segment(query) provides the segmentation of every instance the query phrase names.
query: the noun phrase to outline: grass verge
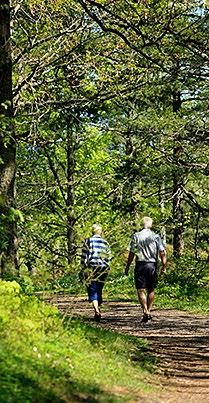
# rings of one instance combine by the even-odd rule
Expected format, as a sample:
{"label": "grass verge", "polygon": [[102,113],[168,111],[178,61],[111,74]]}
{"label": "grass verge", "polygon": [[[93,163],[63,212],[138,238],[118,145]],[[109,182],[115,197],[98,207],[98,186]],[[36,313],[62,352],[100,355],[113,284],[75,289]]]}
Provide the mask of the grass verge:
{"label": "grass verge", "polygon": [[20,286],[15,282],[0,281],[0,385],[1,391],[0,402],[14,403],[45,402],[114,402],[125,402],[131,401],[138,396],[145,395],[151,391],[149,383],[155,364],[154,359],[148,354],[146,341],[138,338],[122,335],[109,331],[89,326],[77,320],[62,320],[56,308],[46,305],[35,297],[22,294]]}
{"label": "grass verge", "polygon": [[[209,301],[208,296],[209,288],[208,284],[199,285],[197,284],[192,286],[188,283],[173,283],[165,277],[160,277],[159,280],[158,285],[155,291],[155,307],[166,309],[176,309],[185,310],[196,313],[209,313]],[[119,300],[130,300],[135,303],[138,301],[133,279],[133,276],[126,277],[122,276],[113,281],[107,282],[104,295],[108,299],[115,298]]]}

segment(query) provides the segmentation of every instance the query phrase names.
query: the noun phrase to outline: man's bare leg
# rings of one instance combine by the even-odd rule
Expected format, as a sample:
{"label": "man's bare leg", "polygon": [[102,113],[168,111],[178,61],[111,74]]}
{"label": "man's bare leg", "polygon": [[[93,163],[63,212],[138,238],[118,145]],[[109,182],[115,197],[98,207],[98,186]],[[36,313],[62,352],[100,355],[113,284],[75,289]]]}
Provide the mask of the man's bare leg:
{"label": "man's bare leg", "polygon": [[147,309],[149,315],[150,313],[150,311],[152,307],[154,299],[154,290],[150,292],[148,292],[147,299]]}
{"label": "man's bare leg", "polygon": [[98,300],[93,300],[92,303],[95,313],[100,313],[99,309]]}
{"label": "man's bare leg", "polygon": [[98,300],[94,300],[93,299],[92,304],[94,308],[95,314],[94,319],[96,322],[100,322],[101,318],[101,314],[99,308]]}
{"label": "man's bare leg", "polygon": [[147,299],[146,290],[144,289],[139,289],[137,290],[138,296],[138,298],[142,308],[143,312],[144,315],[148,314]]}

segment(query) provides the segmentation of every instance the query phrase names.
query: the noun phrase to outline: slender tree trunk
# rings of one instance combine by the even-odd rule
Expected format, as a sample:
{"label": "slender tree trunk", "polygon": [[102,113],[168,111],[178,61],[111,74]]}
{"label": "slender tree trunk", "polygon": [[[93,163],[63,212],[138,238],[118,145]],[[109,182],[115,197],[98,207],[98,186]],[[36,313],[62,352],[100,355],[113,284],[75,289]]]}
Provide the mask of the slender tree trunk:
{"label": "slender tree trunk", "polygon": [[[164,180],[163,179],[159,188],[159,203],[161,214],[162,219],[164,219],[165,207],[165,198],[164,194],[165,186]],[[161,230],[161,237],[163,241],[164,245],[166,245],[166,229],[165,225],[162,225]]]}
{"label": "slender tree trunk", "polygon": [[128,208],[131,213],[135,213],[137,204],[135,200],[134,199],[134,184],[135,176],[132,171],[132,164],[133,164],[132,160],[133,156],[132,157],[133,150],[133,146],[131,136],[131,132],[130,134],[129,129],[126,134],[126,153],[127,161],[126,166],[127,168],[127,172],[129,176],[129,180],[127,184],[126,183],[126,188],[127,196],[129,201],[128,206]]}
{"label": "slender tree trunk", "polygon": [[[125,141],[126,167],[125,165],[126,171],[127,176],[128,174],[128,180],[125,185],[124,190],[124,194],[126,201],[126,207],[127,211],[135,215],[137,212],[137,202],[135,198],[135,188],[136,176],[138,175],[133,168],[133,163],[135,155],[135,152],[132,139],[132,134],[131,127],[128,127],[127,130],[124,135]],[[129,118],[131,121],[131,114],[129,111]]]}
{"label": "slender tree trunk", "polygon": [[67,204],[67,235],[68,257],[68,263],[71,263],[75,255],[74,229],[75,222],[74,199],[74,177],[75,161],[74,150],[75,152],[73,134],[72,121],[71,123],[69,119],[68,124],[67,147]]}
{"label": "slender tree trunk", "polygon": [[[165,208],[165,181],[164,177],[163,177],[159,185],[159,203],[161,214],[161,218],[164,222]],[[161,237],[163,241],[164,245],[166,245],[166,229],[165,225],[162,225],[161,228]],[[165,152],[164,144],[164,140],[163,135],[161,135],[160,144],[160,145],[162,152]]]}
{"label": "slender tree trunk", "polygon": [[184,249],[184,220],[183,199],[183,179],[177,172],[175,175],[174,173],[173,188],[173,220],[174,224],[173,237],[173,253],[176,258],[178,258],[183,255]]}
{"label": "slender tree trunk", "polygon": [[198,237],[199,233],[200,217],[200,210],[198,210],[197,219],[196,225],[195,236],[194,243],[195,257],[196,261],[198,258]]}
{"label": "slender tree trunk", "polygon": [[12,95],[12,64],[10,42],[10,4],[9,0],[2,0],[0,7],[0,229],[1,234],[0,245],[1,258],[4,254],[5,259],[1,259],[1,268],[3,271],[3,260],[9,266],[17,266],[17,245],[15,233],[15,224],[12,218],[12,211],[11,209],[14,205],[14,186],[15,182],[16,148],[14,137],[13,110]]}
{"label": "slender tree trunk", "polygon": [[[184,178],[180,169],[179,168],[179,160],[182,154],[182,141],[180,133],[177,133],[174,138],[175,143],[173,155],[174,161],[173,184],[173,220],[174,224],[173,237],[173,253],[176,258],[182,256],[184,249],[184,221],[183,198],[183,190]],[[180,93],[176,93],[173,97],[173,112],[178,112],[181,107],[181,100]]]}

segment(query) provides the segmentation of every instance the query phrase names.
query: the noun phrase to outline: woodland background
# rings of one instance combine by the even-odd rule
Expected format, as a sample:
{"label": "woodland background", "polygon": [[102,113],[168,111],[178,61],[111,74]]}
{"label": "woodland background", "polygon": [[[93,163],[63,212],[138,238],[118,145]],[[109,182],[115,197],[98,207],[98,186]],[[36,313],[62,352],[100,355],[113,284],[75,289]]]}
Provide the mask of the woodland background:
{"label": "woodland background", "polygon": [[105,235],[113,249],[112,277],[122,275],[127,247],[131,235],[144,215],[150,215],[167,246],[172,280],[179,274],[191,278],[195,285],[208,278],[208,248],[209,176],[208,147],[209,131],[208,106],[209,12],[206,1],[121,1],[93,0],[63,1],[24,0],[14,1],[2,0],[0,8],[0,102],[1,106],[0,167],[0,243],[2,276],[9,278],[11,272],[35,273],[34,280],[38,286],[51,287],[52,283],[76,282],[82,242],[90,233],[92,223],[98,222],[103,225]]}
{"label": "woodland background", "polygon": [[[186,385],[192,397],[195,389],[199,400],[208,396],[208,360],[209,218],[209,8],[208,1],[130,0],[1,0],[0,7],[0,388],[0,402],[52,402],[56,403],[71,402],[119,403],[138,401],[157,401],[163,385],[156,374],[157,369],[163,374],[166,385],[176,383],[172,372],[175,367],[182,384],[174,396],[175,402]],[[132,276],[123,276],[130,237],[144,215],[152,216],[155,230],[159,232],[166,245],[168,260],[167,275],[159,278],[154,309],[159,312],[146,330],[139,324],[137,300]],[[108,330],[102,325],[97,327],[77,316],[74,309],[76,299],[79,315],[86,291],[79,281],[81,247],[84,239],[91,234],[91,225],[96,222],[103,225],[105,238],[110,242],[113,256],[110,273],[105,286],[104,316]],[[159,357],[172,364],[171,372],[159,363]],[[129,334],[121,335],[121,324],[129,327]],[[156,330],[160,336],[154,337],[157,348],[149,348]],[[111,317],[107,304],[114,306]],[[168,401],[169,392],[160,401]],[[178,309],[190,310],[187,315]],[[151,334],[151,342],[144,337]],[[181,400],[187,402],[188,395]]]}

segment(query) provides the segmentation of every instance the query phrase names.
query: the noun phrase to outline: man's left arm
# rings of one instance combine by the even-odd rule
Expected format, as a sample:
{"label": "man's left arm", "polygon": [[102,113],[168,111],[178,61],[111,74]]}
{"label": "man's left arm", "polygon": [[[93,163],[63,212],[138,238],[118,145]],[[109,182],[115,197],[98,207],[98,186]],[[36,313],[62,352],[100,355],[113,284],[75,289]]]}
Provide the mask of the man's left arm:
{"label": "man's left arm", "polygon": [[158,242],[159,254],[162,264],[161,273],[166,273],[167,265],[167,257],[165,248],[161,239],[159,235]]}
{"label": "man's left arm", "polygon": [[165,246],[164,246],[161,238],[158,234],[157,237],[157,241],[159,257],[160,257],[162,264],[161,273],[166,273],[167,265],[167,256]]}
{"label": "man's left arm", "polygon": [[107,266],[109,267],[110,263],[112,259],[112,254],[110,246],[108,242],[106,242],[105,258],[104,260]]}
{"label": "man's left arm", "polygon": [[166,273],[167,265],[167,258],[165,250],[159,252],[162,263],[161,273]]}

